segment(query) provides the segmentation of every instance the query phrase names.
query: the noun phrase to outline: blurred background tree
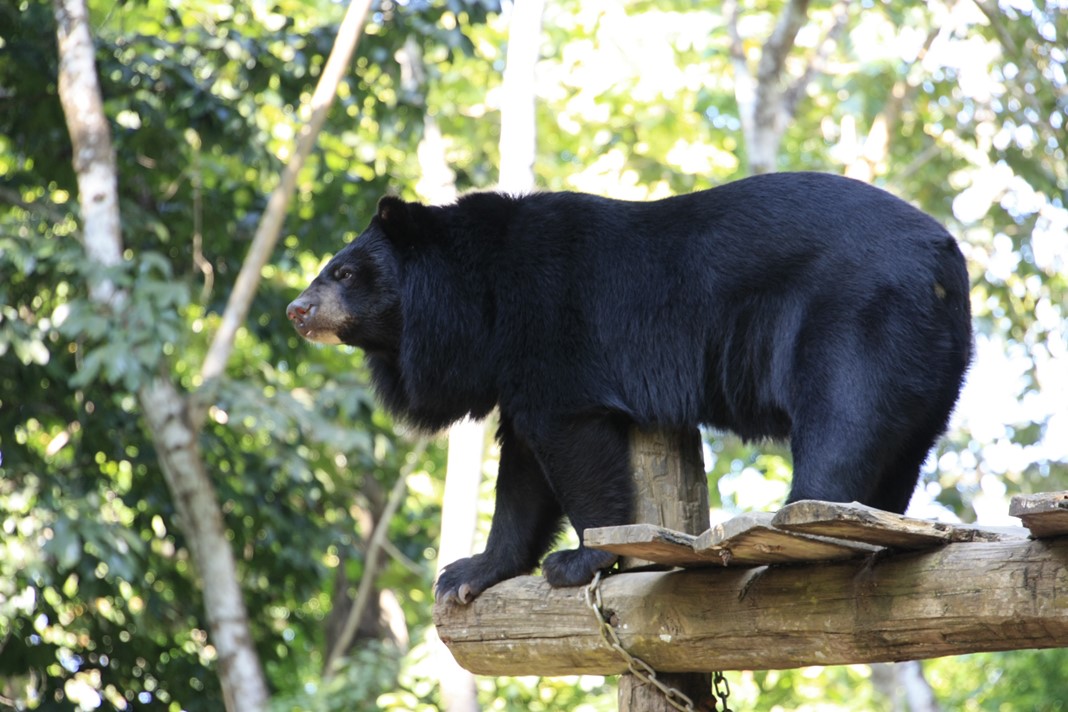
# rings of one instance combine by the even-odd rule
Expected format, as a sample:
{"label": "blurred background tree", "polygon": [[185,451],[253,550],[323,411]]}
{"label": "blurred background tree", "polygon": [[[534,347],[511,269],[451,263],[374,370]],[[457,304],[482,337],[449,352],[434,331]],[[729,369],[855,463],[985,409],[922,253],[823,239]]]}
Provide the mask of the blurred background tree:
{"label": "blurred background tree", "polygon": [[[183,392],[191,392],[265,202],[292,150],[298,107],[320,74],[344,8],[329,0],[283,0],[232,5],[199,0],[90,1],[100,78],[118,160],[127,285],[134,297],[120,320],[108,320],[89,300],[69,139],[57,95],[55,21],[49,1],[17,0],[0,6],[0,704],[21,709],[221,709],[221,692],[201,592],[212,585],[195,574],[137,397],[139,380],[167,365]],[[538,188],[646,199],[710,187],[758,170],[820,170],[859,176],[915,203],[945,223],[961,240],[971,266],[978,355],[951,431],[929,463],[913,513],[1003,524],[1011,493],[1068,489],[1068,330],[1065,322],[1068,240],[1066,147],[1068,10],[1063,1],[829,2],[742,1],[702,7],[683,1],[560,0],[546,3],[535,79]],[[307,345],[285,323],[284,306],[338,247],[361,230],[383,192],[419,196],[419,147],[431,116],[458,190],[492,187],[498,179],[500,118],[510,3],[377,2],[316,150],[302,173],[286,227],[197,440],[224,513],[256,644],[277,709],[436,709],[441,704],[428,629],[445,463],[442,441],[410,460],[414,442],[374,406],[358,351]],[[1025,651],[927,661],[922,670],[944,709],[1061,710],[1068,658],[1062,651]],[[730,673],[737,707],[749,709],[900,709],[875,686],[870,665],[793,671]],[[779,506],[791,470],[785,447],[753,449],[715,432],[706,443],[714,517]],[[587,678],[478,678],[479,700],[485,709],[608,710],[616,705],[610,680]],[[368,542],[399,474],[410,468],[402,510],[388,521],[388,559],[339,674],[324,678],[324,660],[362,577]],[[403,69],[414,42],[426,79],[415,91]],[[492,480],[481,484],[481,537],[491,508]],[[761,152],[758,130],[774,133],[772,158]]]}

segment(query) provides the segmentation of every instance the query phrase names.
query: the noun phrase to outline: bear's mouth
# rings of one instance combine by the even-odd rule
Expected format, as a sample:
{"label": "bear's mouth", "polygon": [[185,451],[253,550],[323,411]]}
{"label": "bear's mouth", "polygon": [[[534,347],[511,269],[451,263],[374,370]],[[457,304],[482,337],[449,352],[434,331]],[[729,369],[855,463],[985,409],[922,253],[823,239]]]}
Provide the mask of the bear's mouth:
{"label": "bear's mouth", "polygon": [[318,305],[305,303],[299,299],[287,307],[287,316],[297,332],[308,341],[324,344],[341,344],[342,342],[333,330],[322,329],[315,326],[316,317],[319,310]]}
{"label": "bear's mouth", "polygon": [[343,343],[333,331],[321,329],[317,329],[312,326],[305,320],[298,321],[294,320],[294,326],[296,330],[302,337],[311,342],[320,344],[337,345]]}
{"label": "bear's mouth", "polygon": [[314,329],[309,325],[310,315],[304,315],[290,314],[289,319],[297,332],[305,338],[312,339],[312,334],[314,333]]}

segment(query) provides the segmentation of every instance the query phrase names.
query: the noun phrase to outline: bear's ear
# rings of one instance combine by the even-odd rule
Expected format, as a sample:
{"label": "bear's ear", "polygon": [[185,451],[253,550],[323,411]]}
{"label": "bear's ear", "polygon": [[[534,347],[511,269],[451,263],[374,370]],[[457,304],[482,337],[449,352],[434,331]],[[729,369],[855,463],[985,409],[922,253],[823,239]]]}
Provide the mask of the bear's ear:
{"label": "bear's ear", "polygon": [[416,202],[407,202],[396,196],[385,196],[379,200],[376,218],[387,237],[396,245],[404,247],[415,245],[432,238],[434,228],[431,211],[427,206]]}

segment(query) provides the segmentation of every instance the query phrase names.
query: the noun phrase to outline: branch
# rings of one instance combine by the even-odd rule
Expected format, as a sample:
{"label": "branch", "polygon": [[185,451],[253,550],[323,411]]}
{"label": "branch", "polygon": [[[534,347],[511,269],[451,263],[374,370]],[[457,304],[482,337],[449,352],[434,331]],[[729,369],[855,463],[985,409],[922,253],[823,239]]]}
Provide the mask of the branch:
{"label": "branch", "polygon": [[757,73],[758,84],[762,86],[776,86],[782,72],[786,58],[793,46],[798,32],[805,21],[809,0],[790,0],[782,12],[774,30],[764,45]]}
{"label": "branch", "polygon": [[797,106],[807,87],[814,77],[823,73],[826,61],[831,49],[837,44],[848,23],[848,6],[852,0],[839,0],[833,11],[834,21],[818,45],[816,54],[809,61],[803,73],[784,93],[783,112],[788,117],[793,117]]}
{"label": "branch", "polygon": [[[50,223],[60,223],[71,217],[70,213],[50,201],[44,199],[32,201],[26,201],[18,191],[4,186],[0,186],[0,202],[17,207],[29,214],[35,214],[41,219]],[[78,237],[82,238],[79,232]]]}
{"label": "branch", "polygon": [[[986,0],[973,0],[987,18],[1002,47],[1019,68],[1022,74],[1030,75],[1035,85],[1044,84],[1061,100],[1068,96],[1068,88],[1049,80],[1042,71],[1036,71],[1037,64],[1041,59],[1034,46],[1033,40],[1025,39],[1023,48],[1014,40],[1004,22],[1004,18],[997,3]],[[1022,78],[1015,81],[1006,83],[1007,90],[1025,106],[1041,118],[1046,113],[1037,97],[1039,92],[1025,90],[1026,83]],[[1068,179],[1068,172],[1063,161],[1052,161],[1052,172],[1039,162],[1034,162],[1033,167],[1037,169],[1053,187],[1062,187]],[[1031,126],[1042,136],[1043,142],[1064,145],[1063,133],[1053,132],[1047,121],[1039,121]]]}
{"label": "branch", "polygon": [[774,170],[780,139],[786,124],[784,74],[785,60],[793,46],[798,32],[806,19],[809,0],[790,0],[783,9],[773,31],[763,46],[755,78],[746,61],[743,42],[738,30],[738,3],[734,0],[730,0],[723,9],[729,40],[729,49],[735,71],[735,93],[739,108],[746,145],[750,172],[762,173]]}
{"label": "branch", "polygon": [[[845,175],[867,182],[871,181],[885,165],[890,152],[891,136],[896,135],[903,107],[910,104],[918,86],[908,83],[908,67],[903,75],[896,80],[881,112],[874,117],[862,147],[853,161],[846,166]],[[943,31],[943,27],[937,26],[930,29],[911,66],[919,66]],[[948,7],[952,8],[952,1]]]}
{"label": "branch", "polygon": [[727,0],[722,7],[729,40],[729,52],[734,72],[735,96],[739,109],[744,138],[750,141],[755,132],[754,121],[754,109],[756,93],[755,80],[747,61],[744,48],[744,42],[739,32],[738,21],[740,12],[737,0]]}
{"label": "branch", "polygon": [[340,661],[351,645],[370,597],[377,572],[379,559],[383,550],[390,523],[407,492],[407,481],[426,449],[428,442],[426,438],[422,438],[417,443],[409,455],[409,461],[399,474],[390,493],[388,501],[375,526],[364,560],[364,569],[353,605],[349,612],[343,628],[329,653],[325,664],[324,681],[329,680],[338,672]]}
{"label": "branch", "polygon": [[[271,254],[281,231],[289,202],[295,190],[298,175],[315,144],[319,132],[336,95],[338,86],[350,64],[371,0],[352,0],[341,23],[337,38],[309,103],[310,116],[298,135],[294,152],[269,200],[222,316],[220,326],[212,341],[200,373],[201,383],[208,384],[221,375],[232,352],[237,331],[245,321],[253,298],[260,281],[263,269]],[[200,406],[193,415],[195,427],[202,422],[206,409]]]}

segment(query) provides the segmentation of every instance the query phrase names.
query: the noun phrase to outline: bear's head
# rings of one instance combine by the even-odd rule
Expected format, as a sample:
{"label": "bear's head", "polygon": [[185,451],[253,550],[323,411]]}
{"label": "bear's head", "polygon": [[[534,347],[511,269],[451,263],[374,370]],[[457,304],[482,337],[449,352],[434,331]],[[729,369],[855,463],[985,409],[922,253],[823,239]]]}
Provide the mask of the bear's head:
{"label": "bear's head", "polygon": [[333,257],[308,287],[287,308],[287,316],[303,337],[316,343],[352,345],[371,353],[398,351],[402,326],[400,264],[402,253],[413,246],[427,231],[431,209],[390,196],[380,200],[376,216],[362,233]]}

